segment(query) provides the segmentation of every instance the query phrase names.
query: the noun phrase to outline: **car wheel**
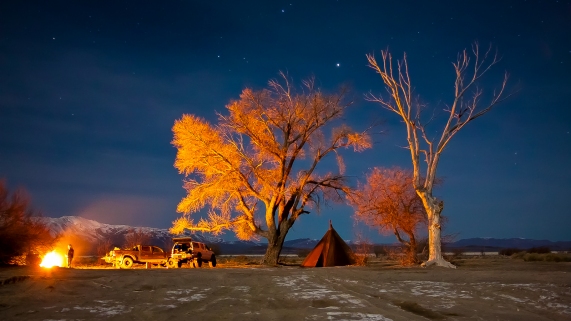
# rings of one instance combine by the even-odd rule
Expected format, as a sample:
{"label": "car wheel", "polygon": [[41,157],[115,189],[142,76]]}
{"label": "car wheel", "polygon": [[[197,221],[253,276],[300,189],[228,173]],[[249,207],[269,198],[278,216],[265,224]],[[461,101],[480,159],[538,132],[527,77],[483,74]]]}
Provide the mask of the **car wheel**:
{"label": "car wheel", "polygon": [[178,268],[179,266],[179,265],[178,261],[171,258],[169,258],[167,262],[167,267],[170,268]]}
{"label": "car wheel", "polygon": [[209,266],[212,267],[216,267],[216,258],[214,254],[212,254],[209,262]]}
{"label": "car wheel", "polygon": [[133,265],[133,259],[129,257],[127,257],[123,259],[121,266],[121,268],[126,269],[130,269]]}
{"label": "car wheel", "polygon": [[196,258],[194,262],[195,266],[196,267],[200,268],[202,265],[202,259],[200,258]]}

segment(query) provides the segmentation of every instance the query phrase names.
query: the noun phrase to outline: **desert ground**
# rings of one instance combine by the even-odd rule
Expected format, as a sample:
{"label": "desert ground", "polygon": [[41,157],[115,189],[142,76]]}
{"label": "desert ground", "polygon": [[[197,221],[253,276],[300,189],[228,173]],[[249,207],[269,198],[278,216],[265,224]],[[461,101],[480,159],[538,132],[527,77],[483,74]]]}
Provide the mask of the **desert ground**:
{"label": "desert ground", "polygon": [[571,320],[571,262],[527,262],[496,256],[481,258],[456,259],[457,269],[453,270],[434,267],[426,268],[417,267],[403,268],[386,261],[370,262],[369,266],[355,266],[324,268],[301,268],[293,263],[276,267],[265,267],[254,264],[233,264],[229,261],[214,268],[189,269],[139,268],[124,270],[80,265],[73,269],[59,268],[48,269],[25,267],[0,268],[0,320],[188,320],[198,318],[202,320],[465,320]]}

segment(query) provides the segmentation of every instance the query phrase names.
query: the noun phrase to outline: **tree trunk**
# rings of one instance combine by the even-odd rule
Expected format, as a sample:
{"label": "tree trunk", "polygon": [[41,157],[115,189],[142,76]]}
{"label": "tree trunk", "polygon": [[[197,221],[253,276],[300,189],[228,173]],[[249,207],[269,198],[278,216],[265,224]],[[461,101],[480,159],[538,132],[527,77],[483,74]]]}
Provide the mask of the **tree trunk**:
{"label": "tree trunk", "polygon": [[278,230],[270,232],[270,236],[268,239],[268,246],[262,262],[263,265],[274,266],[278,264],[279,257],[288,231],[291,226],[287,226],[283,223]]}
{"label": "tree trunk", "polygon": [[457,267],[444,259],[442,255],[441,240],[441,213],[443,209],[443,203],[427,193],[419,193],[419,195],[423,201],[428,217],[428,236],[429,256],[428,261],[423,263],[422,266],[426,267],[431,265],[435,265],[450,268],[455,268]]}
{"label": "tree trunk", "polygon": [[416,250],[417,244],[415,238],[413,234],[409,234],[408,251],[407,255],[409,256],[409,261],[410,259],[411,264],[418,264],[419,262],[417,256],[417,248]]}

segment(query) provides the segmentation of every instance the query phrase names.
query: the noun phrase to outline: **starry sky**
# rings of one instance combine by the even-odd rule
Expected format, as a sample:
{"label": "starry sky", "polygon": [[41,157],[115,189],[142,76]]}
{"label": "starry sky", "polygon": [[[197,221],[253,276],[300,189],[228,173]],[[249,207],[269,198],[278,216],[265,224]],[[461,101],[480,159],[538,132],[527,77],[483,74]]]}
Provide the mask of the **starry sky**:
{"label": "starry sky", "polygon": [[[431,107],[440,110],[452,98],[454,75],[451,63],[458,52],[477,41],[485,47],[493,43],[503,58],[479,85],[490,91],[498,85],[505,70],[510,73],[509,89],[518,93],[461,131],[445,151],[437,174],[445,181],[434,193],[445,201],[446,234],[458,234],[457,238],[482,237],[570,240],[571,212],[567,203],[571,197],[571,0],[397,1],[190,1],[50,1],[4,1],[0,3],[0,178],[5,178],[10,187],[26,188],[34,206],[46,216],[78,215],[105,223],[141,226],[169,227],[178,214],[174,209],[186,192],[182,189],[182,177],[173,166],[176,150],[171,144],[173,122],[187,112],[213,121],[231,99],[236,99],[245,87],[261,89],[282,70],[297,82],[314,74],[323,91],[332,91],[342,84],[350,84],[355,103],[344,120],[356,129],[364,129],[373,119],[382,121],[373,149],[359,154],[346,154],[347,174],[357,179],[373,166],[411,166],[408,151],[404,150],[404,130],[397,116],[364,99],[365,92],[384,93],[380,77],[367,67],[366,54],[388,48],[398,58],[406,51],[416,93]],[[354,239],[359,232],[375,242],[391,242],[395,240],[353,223],[349,206],[335,205],[323,208],[320,214],[301,217],[287,238],[322,237],[330,218],[343,239]]]}

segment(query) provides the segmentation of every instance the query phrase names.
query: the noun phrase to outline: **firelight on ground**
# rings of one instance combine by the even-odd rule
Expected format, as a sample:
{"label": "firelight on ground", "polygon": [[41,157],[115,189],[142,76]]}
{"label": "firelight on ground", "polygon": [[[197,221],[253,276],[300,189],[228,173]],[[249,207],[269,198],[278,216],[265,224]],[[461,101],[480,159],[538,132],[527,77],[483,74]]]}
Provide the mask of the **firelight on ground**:
{"label": "firelight on ground", "polygon": [[54,251],[47,253],[44,257],[40,265],[42,267],[46,268],[50,268],[55,266],[62,267],[63,265],[64,260],[63,256]]}

